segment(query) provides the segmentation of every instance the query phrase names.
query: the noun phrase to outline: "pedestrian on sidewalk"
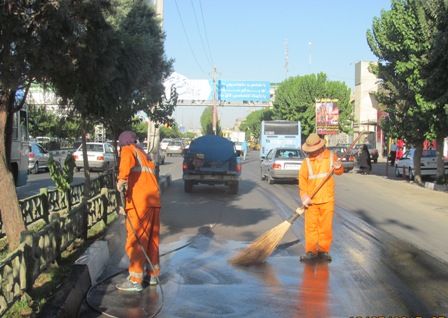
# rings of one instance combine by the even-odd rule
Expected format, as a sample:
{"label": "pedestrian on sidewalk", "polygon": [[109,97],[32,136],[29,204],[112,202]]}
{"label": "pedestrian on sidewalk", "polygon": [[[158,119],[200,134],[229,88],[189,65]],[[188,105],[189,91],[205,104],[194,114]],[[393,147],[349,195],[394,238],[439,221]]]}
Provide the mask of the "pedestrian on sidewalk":
{"label": "pedestrian on sidewalk", "polygon": [[361,171],[361,173],[365,175],[370,173],[372,169],[371,158],[368,148],[366,144],[365,143],[362,147],[362,151],[359,157],[359,164]]}
{"label": "pedestrian on sidewalk", "polygon": [[248,145],[247,141],[243,141],[242,144],[243,156],[243,160],[246,160],[246,157],[248,149]]}
{"label": "pedestrian on sidewalk", "polygon": [[394,166],[395,160],[396,159],[397,145],[395,141],[394,141],[391,146],[390,151],[389,158],[390,156],[390,165],[393,166]]}
{"label": "pedestrian on sidewalk", "polygon": [[343,175],[344,169],[340,161],[335,153],[325,148],[326,140],[319,137],[319,135],[312,133],[301,147],[308,154],[301,166],[299,173],[299,187],[302,204],[306,207],[304,227],[305,231],[305,248],[306,254],[300,257],[300,261],[310,261],[318,258],[329,262],[333,259],[329,256],[332,240],[332,222],[334,211],[335,198],[334,197],[334,187],[335,185],[333,173],[311,200],[310,196],[317,187],[326,177],[332,168],[334,168],[333,172],[337,175]]}
{"label": "pedestrian on sidewalk", "polygon": [[[121,192],[125,191],[126,205],[125,209],[121,209],[121,213],[126,214],[127,220],[126,224],[127,234],[125,249],[130,261],[129,269],[129,275],[125,282],[116,285],[117,289],[125,291],[141,291],[144,279],[148,278],[150,286],[158,283],[156,277],[160,274],[159,249],[160,211],[161,206],[160,201],[160,193],[157,180],[155,174],[155,166],[150,157],[137,143],[137,137],[135,133],[131,131],[125,131],[119,136],[120,156],[120,162],[118,176],[117,189]],[[149,259],[150,264],[147,263],[145,252]]]}

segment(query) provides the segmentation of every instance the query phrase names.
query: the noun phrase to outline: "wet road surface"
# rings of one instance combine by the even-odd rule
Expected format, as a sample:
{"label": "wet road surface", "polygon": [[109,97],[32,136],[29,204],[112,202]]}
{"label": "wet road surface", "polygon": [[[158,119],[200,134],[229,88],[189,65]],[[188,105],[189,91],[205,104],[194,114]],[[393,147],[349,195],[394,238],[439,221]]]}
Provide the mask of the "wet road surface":
{"label": "wet road surface", "polygon": [[[173,183],[163,197],[161,248],[161,260],[162,272],[159,286],[146,286],[142,293],[129,293],[117,291],[114,285],[126,278],[127,258],[124,254],[124,245],[116,250],[98,282],[89,292],[79,317],[311,317],[448,317],[448,263],[425,252],[372,224],[366,218],[353,217],[353,213],[338,205],[335,212],[332,249],[333,263],[300,263],[299,256],[304,253],[303,241],[303,220],[299,218],[287,233],[279,246],[264,265],[241,268],[230,265],[227,261],[266,231],[279,224],[297,207],[297,193],[293,185],[281,185],[270,187],[257,185],[258,166],[254,163],[245,165],[245,176],[240,186],[240,194],[235,198],[219,187],[197,187],[190,196],[183,193],[183,182],[173,177]],[[123,217],[119,228],[125,232]],[[115,233],[124,237],[124,233]]]}

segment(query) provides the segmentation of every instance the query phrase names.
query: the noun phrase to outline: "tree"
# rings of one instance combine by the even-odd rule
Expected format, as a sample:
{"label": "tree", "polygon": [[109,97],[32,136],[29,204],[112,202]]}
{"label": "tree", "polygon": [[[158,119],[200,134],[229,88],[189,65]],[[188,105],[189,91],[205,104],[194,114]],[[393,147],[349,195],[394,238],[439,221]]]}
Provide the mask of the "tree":
{"label": "tree", "polygon": [[425,12],[428,20],[434,21],[436,30],[432,42],[429,53],[428,70],[423,74],[426,80],[423,92],[424,97],[428,100],[435,103],[436,107],[433,113],[432,129],[437,132],[436,141],[436,149],[438,154],[437,161],[437,170],[438,182],[442,183],[446,182],[444,161],[441,155],[443,152],[443,142],[448,130],[448,79],[446,75],[448,70],[448,58],[446,54],[448,47],[448,4],[445,0],[424,1]]}
{"label": "tree", "polygon": [[367,40],[372,52],[379,58],[378,65],[371,65],[371,70],[382,82],[384,90],[376,95],[377,99],[385,108],[389,115],[388,120],[382,123],[383,127],[391,137],[404,139],[407,144],[414,145],[416,149],[415,166],[415,176],[417,182],[421,182],[420,163],[423,140],[436,138],[437,132],[431,127],[434,120],[436,105],[423,97],[424,86],[424,75],[428,70],[428,55],[435,30],[432,21],[425,16],[424,1],[418,0],[393,0],[390,11],[382,10],[380,18],[374,18],[372,30],[367,30]]}
{"label": "tree", "polygon": [[59,137],[57,131],[58,131],[59,121],[54,114],[46,110],[44,106],[28,105],[29,119],[29,132],[31,136],[40,136]]}
{"label": "tree", "polygon": [[119,51],[117,68],[119,76],[112,80],[106,90],[109,94],[104,106],[107,107],[107,112],[102,114],[103,121],[112,132],[116,139],[123,130],[123,126],[130,126],[132,117],[139,111],[145,111],[152,122],[159,124],[163,123],[173,112],[178,96],[173,88],[170,96],[166,97],[164,91],[163,81],[172,71],[172,61],[165,58],[163,45],[164,35],[160,27],[160,22],[153,7],[148,5],[146,1],[115,1],[114,14],[109,16],[108,20],[117,32],[121,45]]}
{"label": "tree", "polygon": [[273,119],[296,121],[301,121],[302,134],[306,136],[315,130],[316,121],[315,120],[315,108],[316,100],[324,98],[334,99],[338,99],[339,114],[341,119],[339,122],[340,130],[346,132],[350,132],[350,124],[353,119],[352,110],[352,106],[350,102],[350,89],[344,83],[327,81],[327,76],[323,73],[302,76],[292,77],[280,83],[276,92],[276,96],[274,104],[274,112]]}
{"label": "tree", "polygon": [[[200,118],[201,126],[203,135],[212,134],[214,134],[213,127],[212,119],[213,111],[213,106],[209,106],[204,109],[204,110]],[[220,122],[218,118],[216,125],[216,135],[221,135],[221,131]]]}
{"label": "tree", "polygon": [[[11,145],[12,139],[12,125],[13,115],[23,107],[32,79],[41,78],[41,71],[46,66],[45,59],[50,59],[46,51],[39,49],[40,33],[43,26],[42,16],[44,12],[50,5],[43,1],[16,1],[6,0],[0,2],[1,21],[0,26],[0,148],[0,186],[2,190],[0,196],[0,210],[10,250],[16,249],[20,242],[20,233],[25,229],[10,168]],[[21,100],[16,100],[17,91],[22,91]]]}
{"label": "tree", "polygon": [[240,131],[249,132],[254,140],[259,140],[261,131],[261,122],[264,121],[272,120],[273,113],[273,109],[269,108],[270,109],[263,109],[255,111],[249,114],[246,119],[240,125]]}

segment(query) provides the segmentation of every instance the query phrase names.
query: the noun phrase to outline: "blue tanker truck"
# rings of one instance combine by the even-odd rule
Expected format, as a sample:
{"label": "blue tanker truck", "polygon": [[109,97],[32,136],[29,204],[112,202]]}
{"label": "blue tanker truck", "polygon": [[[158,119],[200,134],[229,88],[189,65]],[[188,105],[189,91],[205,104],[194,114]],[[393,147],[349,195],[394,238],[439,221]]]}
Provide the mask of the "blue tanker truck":
{"label": "blue tanker truck", "polygon": [[239,184],[241,172],[241,163],[236,151],[234,142],[217,135],[205,135],[192,141],[187,152],[184,157],[183,166],[183,171],[184,189],[186,193],[192,192],[193,186],[198,184],[219,185],[221,184],[229,187],[230,192],[234,195],[238,193]]}

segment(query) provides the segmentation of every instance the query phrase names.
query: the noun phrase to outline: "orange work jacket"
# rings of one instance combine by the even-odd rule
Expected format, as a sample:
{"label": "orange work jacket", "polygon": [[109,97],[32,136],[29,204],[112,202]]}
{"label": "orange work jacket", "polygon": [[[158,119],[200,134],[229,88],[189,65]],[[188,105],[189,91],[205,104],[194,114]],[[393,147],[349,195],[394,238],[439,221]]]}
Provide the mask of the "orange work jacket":
{"label": "orange work jacket", "polygon": [[[331,165],[339,159],[332,151],[325,149],[321,160],[315,157],[307,157],[302,163],[299,173],[299,182],[300,196],[307,194],[310,196],[313,192],[324,179],[333,166]],[[332,175],[325,183],[322,187],[311,199],[314,204],[319,204],[334,201],[334,176]],[[340,169],[334,170],[334,174],[339,175],[343,174],[344,170],[343,166],[341,165]]]}
{"label": "orange work jacket", "polygon": [[148,160],[143,152],[133,145],[121,147],[120,161],[118,179],[126,180],[128,184],[128,189],[126,192],[126,208],[136,208],[161,207],[160,200],[160,193],[157,180],[155,174],[155,167],[153,162]]}

